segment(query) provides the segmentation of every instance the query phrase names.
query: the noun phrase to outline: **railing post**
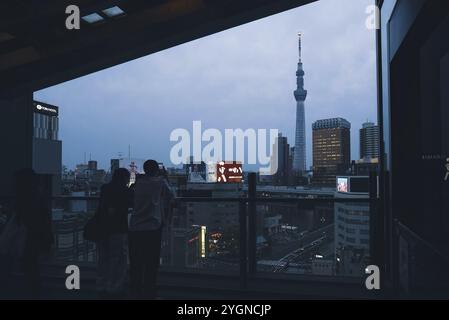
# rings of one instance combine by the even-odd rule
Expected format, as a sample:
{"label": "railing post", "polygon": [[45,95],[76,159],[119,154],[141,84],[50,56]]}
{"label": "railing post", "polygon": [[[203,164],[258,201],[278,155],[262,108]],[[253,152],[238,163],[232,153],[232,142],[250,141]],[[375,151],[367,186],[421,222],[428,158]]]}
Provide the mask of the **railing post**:
{"label": "railing post", "polygon": [[242,289],[246,289],[247,285],[248,261],[248,253],[247,248],[248,244],[247,233],[247,216],[246,201],[242,199],[239,203],[239,210],[240,232],[240,285]]}
{"label": "railing post", "polygon": [[256,273],[257,265],[256,259],[257,241],[257,236],[256,232],[257,228],[256,203],[255,198],[256,200],[256,173],[249,173],[248,176],[248,238],[248,245],[249,273],[252,274]]}
{"label": "railing post", "polygon": [[371,264],[377,265],[380,269],[383,274],[385,272],[384,261],[383,257],[384,253],[383,243],[384,243],[383,217],[379,214],[378,209],[378,181],[376,172],[372,171],[371,170],[369,178],[369,198],[370,230],[370,246]]}

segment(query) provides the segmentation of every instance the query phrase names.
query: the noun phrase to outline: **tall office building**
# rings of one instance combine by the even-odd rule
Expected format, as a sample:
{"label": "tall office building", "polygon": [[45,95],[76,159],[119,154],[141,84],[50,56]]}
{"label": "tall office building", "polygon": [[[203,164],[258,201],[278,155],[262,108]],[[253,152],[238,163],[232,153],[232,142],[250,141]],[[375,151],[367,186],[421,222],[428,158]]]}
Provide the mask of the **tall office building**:
{"label": "tall office building", "polygon": [[62,158],[62,142],[58,140],[59,124],[59,108],[50,104],[34,101],[32,105],[33,115],[33,127],[32,150],[32,168],[41,176],[42,182],[47,190],[53,194],[59,194],[61,190]]}
{"label": "tall office building", "polygon": [[[276,140],[273,146],[273,155],[271,159],[272,168],[273,166],[277,167],[277,171],[272,177],[272,183],[276,185],[288,185],[290,180],[291,174],[292,161],[291,156],[291,149],[288,143],[287,137],[283,137],[281,133],[280,133]],[[274,155],[278,155],[275,157]]]}
{"label": "tall office building", "polygon": [[336,175],[346,173],[350,166],[350,131],[351,125],[347,120],[340,118],[335,118],[331,119],[319,120],[312,125],[313,133],[313,161],[314,183],[325,185],[335,185],[335,179]]}
{"label": "tall office building", "polygon": [[296,73],[297,79],[297,88],[294,92],[294,95],[297,102],[296,119],[295,146],[293,164],[293,168],[295,172],[304,172],[306,169],[306,148],[305,125],[305,102],[307,95],[307,90],[304,89],[304,73],[302,60],[301,53],[301,34],[299,34],[299,57],[298,68]]}
{"label": "tall office building", "polygon": [[366,122],[360,130],[360,159],[373,159],[379,157],[379,127],[374,124],[370,122]]}

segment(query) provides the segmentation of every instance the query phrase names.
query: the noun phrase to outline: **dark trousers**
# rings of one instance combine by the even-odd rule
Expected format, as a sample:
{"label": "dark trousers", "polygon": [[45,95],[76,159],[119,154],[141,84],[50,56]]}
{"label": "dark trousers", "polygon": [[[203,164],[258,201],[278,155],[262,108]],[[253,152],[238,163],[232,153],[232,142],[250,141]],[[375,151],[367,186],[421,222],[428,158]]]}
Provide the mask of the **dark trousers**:
{"label": "dark trousers", "polygon": [[117,297],[126,292],[126,282],[128,274],[127,266],[128,262],[128,251],[127,236],[126,232],[121,234],[114,234],[107,237],[107,238],[97,242],[98,261],[97,276],[97,291],[101,294],[111,295]]}
{"label": "dark trousers", "polygon": [[160,262],[161,238],[161,227],[157,230],[147,231],[135,231],[129,232],[129,249],[130,271],[130,278],[131,294],[133,298],[150,299],[156,299],[156,288],[157,274]]}

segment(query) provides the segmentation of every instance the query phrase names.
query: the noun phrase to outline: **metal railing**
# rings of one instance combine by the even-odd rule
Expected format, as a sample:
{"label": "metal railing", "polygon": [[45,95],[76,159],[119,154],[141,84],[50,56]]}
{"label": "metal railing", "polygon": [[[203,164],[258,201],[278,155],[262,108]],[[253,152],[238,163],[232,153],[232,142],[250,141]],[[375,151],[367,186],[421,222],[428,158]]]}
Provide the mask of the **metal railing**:
{"label": "metal railing", "polygon": [[395,220],[395,224],[397,229],[398,234],[403,235],[408,238],[415,242],[424,247],[438,257],[447,264],[449,265],[449,255],[446,253],[437,248],[428,241],[424,239],[405,225],[398,220]]}
{"label": "metal railing", "polygon": [[[331,207],[333,213],[333,205],[337,203],[368,204],[373,201],[368,198],[322,198],[318,199],[306,198],[279,198],[259,197],[249,191],[245,197],[218,197],[213,198],[205,197],[179,197],[175,199],[178,205],[190,203],[229,203],[236,204],[238,209],[239,237],[239,271],[240,285],[243,289],[247,287],[248,277],[257,274],[258,259],[257,254],[258,250],[257,243],[257,233],[258,217],[257,205],[264,204],[286,204],[291,205],[296,208],[312,208],[317,204]],[[98,197],[55,197],[54,200],[98,200]]]}
{"label": "metal railing", "polygon": [[403,223],[396,219],[394,223],[397,256],[397,286],[404,292],[413,296],[428,298],[430,297],[447,299],[449,294],[449,257],[448,253],[444,251],[447,247],[443,250],[431,242],[426,240]]}
{"label": "metal railing", "polygon": [[[256,197],[249,194],[245,197],[177,197],[175,202],[179,205],[185,203],[233,203],[238,205],[239,237],[240,241],[239,246],[239,263],[240,265],[239,270],[240,284],[243,289],[247,287],[248,276],[253,275],[257,273],[257,245],[256,241],[257,235],[256,229],[257,225],[257,214],[256,205],[263,204],[286,204],[295,205],[297,208],[306,207],[310,208],[317,204],[330,205],[338,203],[365,204],[372,202],[372,199],[366,198],[282,198]],[[51,197],[52,201],[98,201],[99,197],[63,196]]]}
{"label": "metal railing", "polygon": [[[354,198],[350,197],[342,198],[294,198],[290,197],[282,198],[277,198],[257,196],[255,178],[250,176],[248,191],[245,196],[235,197],[177,197],[175,202],[179,204],[192,203],[232,203],[238,205],[239,239],[239,275],[241,288],[246,288],[248,283],[248,278],[256,274],[257,270],[257,205],[262,204],[287,204],[296,206],[297,208],[312,207],[318,204],[333,205],[337,203],[366,204],[370,204],[370,210],[375,208],[375,206],[371,207],[378,200],[369,197],[363,198],[358,197]],[[74,201],[78,200],[85,201],[97,201],[100,199],[95,196],[56,196],[48,199],[55,202],[62,201]],[[370,220],[373,215],[370,213]]]}

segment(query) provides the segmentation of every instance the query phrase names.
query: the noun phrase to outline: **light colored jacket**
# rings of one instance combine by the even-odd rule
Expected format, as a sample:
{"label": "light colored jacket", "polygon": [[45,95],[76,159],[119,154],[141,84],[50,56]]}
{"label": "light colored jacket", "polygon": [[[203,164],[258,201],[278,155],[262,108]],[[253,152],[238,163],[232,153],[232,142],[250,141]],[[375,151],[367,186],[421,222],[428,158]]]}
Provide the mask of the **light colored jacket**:
{"label": "light colored jacket", "polygon": [[167,205],[174,195],[165,178],[158,176],[144,176],[135,182],[134,196],[134,210],[131,216],[129,224],[129,231],[138,231],[155,230],[159,229],[162,225],[165,214],[165,210]]}

